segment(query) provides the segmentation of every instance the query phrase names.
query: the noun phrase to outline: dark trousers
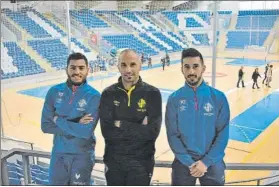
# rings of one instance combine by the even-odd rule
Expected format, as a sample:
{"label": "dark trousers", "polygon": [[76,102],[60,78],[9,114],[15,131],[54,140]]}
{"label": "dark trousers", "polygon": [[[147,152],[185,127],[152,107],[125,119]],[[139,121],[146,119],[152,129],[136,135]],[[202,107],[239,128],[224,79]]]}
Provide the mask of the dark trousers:
{"label": "dark trousers", "polygon": [[252,88],[254,89],[255,84],[256,85],[258,89],[259,87],[256,79],[253,79],[253,84]]}
{"label": "dark trousers", "polygon": [[[225,170],[226,166],[224,162],[225,161],[221,161],[217,163],[216,163],[208,168],[206,173],[201,177],[199,179],[201,185],[205,186],[209,185],[210,186],[217,186],[224,185],[225,181]],[[172,185],[177,186],[195,186],[197,178],[192,176],[191,176],[189,168],[181,163],[179,160],[175,159],[173,163],[172,164]]]}
{"label": "dark trousers", "polygon": [[262,82],[263,85],[266,79],[267,81],[267,77],[265,73],[265,76]]}
{"label": "dark trousers", "polygon": [[150,184],[153,173],[154,165],[154,161],[149,161],[147,162],[143,162],[140,165],[127,167],[126,163],[121,166],[122,165],[109,166],[105,165],[105,175],[108,187],[109,186],[149,186]]}
{"label": "dark trousers", "polygon": [[240,77],[238,78],[237,87],[239,87],[239,83],[242,82],[242,87],[246,87],[244,86],[244,82],[242,78],[243,77]]}
{"label": "dark trousers", "polygon": [[54,154],[54,152],[51,156],[50,166],[49,171],[49,179],[50,185],[56,186],[57,185],[64,185],[62,186],[71,185],[86,185],[86,186],[90,185],[91,177],[91,173],[93,169],[94,163],[94,159],[90,154],[86,155],[64,154]]}

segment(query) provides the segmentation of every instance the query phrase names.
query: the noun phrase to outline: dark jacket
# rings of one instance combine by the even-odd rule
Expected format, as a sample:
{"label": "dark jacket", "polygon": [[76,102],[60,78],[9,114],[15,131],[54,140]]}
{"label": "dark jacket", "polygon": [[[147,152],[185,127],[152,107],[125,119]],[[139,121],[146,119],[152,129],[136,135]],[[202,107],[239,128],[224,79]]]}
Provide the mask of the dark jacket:
{"label": "dark jacket", "polygon": [[255,71],[254,71],[252,75],[252,79],[255,80],[259,79],[257,78],[260,77],[261,77],[259,73]]}
{"label": "dark jacket", "polygon": [[[101,130],[105,140],[105,149],[104,162],[108,165],[115,164],[116,162],[130,166],[140,160],[153,160],[155,152],[155,143],[160,131],[162,119],[162,100],[160,90],[144,82],[140,79],[129,91],[126,91],[122,83],[121,76],[117,83],[110,86],[104,90],[101,97],[100,110],[100,118]],[[142,125],[142,120],[148,115],[148,125]],[[115,119],[121,121],[120,127],[116,127],[114,124]]]}
{"label": "dark jacket", "polygon": [[242,69],[240,69],[238,73],[238,75],[241,79],[242,78],[244,73]]}

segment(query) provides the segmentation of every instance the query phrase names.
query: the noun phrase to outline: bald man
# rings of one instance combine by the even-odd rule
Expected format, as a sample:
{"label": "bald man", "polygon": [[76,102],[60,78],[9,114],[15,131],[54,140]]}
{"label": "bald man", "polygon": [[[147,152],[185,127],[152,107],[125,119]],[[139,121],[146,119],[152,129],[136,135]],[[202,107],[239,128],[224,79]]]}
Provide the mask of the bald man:
{"label": "bald man", "polygon": [[162,100],[160,90],[142,81],[139,73],[141,69],[141,60],[137,53],[131,49],[126,49],[120,53],[118,60],[118,68],[121,75],[116,83],[110,86],[104,90],[101,97],[100,112],[100,118],[101,130],[105,140],[105,152],[104,156],[105,170],[107,185],[115,185],[119,186],[128,185],[149,185],[153,174],[155,147],[155,142],[160,132],[162,119]]}

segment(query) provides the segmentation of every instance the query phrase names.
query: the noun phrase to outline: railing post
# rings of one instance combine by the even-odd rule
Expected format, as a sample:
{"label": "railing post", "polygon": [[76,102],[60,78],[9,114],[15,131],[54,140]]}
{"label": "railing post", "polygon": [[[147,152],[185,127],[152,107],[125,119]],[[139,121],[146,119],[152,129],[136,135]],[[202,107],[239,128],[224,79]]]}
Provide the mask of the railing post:
{"label": "railing post", "polygon": [[260,186],[260,180],[257,180],[257,186]]}
{"label": "railing post", "polygon": [[31,179],[30,166],[29,160],[28,156],[24,155],[22,155],[23,166],[24,176],[25,185],[27,185],[31,183]]}

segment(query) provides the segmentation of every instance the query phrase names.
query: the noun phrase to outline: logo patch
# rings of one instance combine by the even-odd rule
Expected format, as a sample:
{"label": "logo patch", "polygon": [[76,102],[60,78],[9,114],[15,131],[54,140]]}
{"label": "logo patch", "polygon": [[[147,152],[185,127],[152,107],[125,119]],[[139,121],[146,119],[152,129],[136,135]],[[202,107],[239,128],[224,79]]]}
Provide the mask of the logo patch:
{"label": "logo patch", "polygon": [[187,99],[182,99],[180,100],[179,101],[179,108],[180,112],[184,111],[188,108],[188,104],[186,100]]}
{"label": "logo patch", "polygon": [[85,108],[84,108],[87,104],[87,103],[85,99],[82,99],[78,102],[79,108],[76,109],[80,111],[85,111]]}
{"label": "logo patch", "polygon": [[59,97],[61,97],[65,94],[63,92],[58,92]]}
{"label": "logo patch", "polygon": [[120,104],[120,102],[116,100],[113,101],[115,106],[119,106]]}
{"label": "logo patch", "polygon": [[76,173],[75,176],[76,179],[79,179],[80,178],[80,174]]}
{"label": "logo patch", "polygon": [[212,109],[213,111],[213,107],[209,102],[205,104],[203,108],[204,108],[205,112],[204,115],[207,116],[212,116],[213,114]]}
{"label": "logo patch", "polygon": [[140,99],[137,104],[138,104],[139,109],[136,110],[140,112],[145,112],[146,110],[145,106],[146,108],[146,101],[144,99]]}

